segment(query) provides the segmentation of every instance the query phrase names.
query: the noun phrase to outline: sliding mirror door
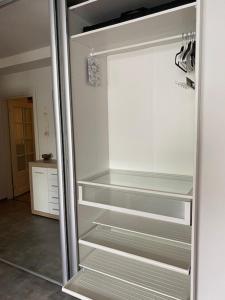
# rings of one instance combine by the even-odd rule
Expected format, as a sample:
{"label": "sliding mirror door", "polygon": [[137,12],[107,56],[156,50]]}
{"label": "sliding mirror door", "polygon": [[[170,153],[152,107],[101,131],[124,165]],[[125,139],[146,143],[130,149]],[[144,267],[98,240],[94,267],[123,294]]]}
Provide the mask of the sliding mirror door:
{"label": "sliding mirror door", "polygon": [[61,234],[64,238],[60,239],[60,233],[64,232],[63,222],[60,216],[60,200],[59,187],[61,175],[58,169],[56,131],[54,117],[51,52],[50,45],[50,23],[49,4],[47,0],[22,0],[18,1],[0,1],[0,38],[1,42],[0,55],[0,153],[0,260],[24,269],[37,275],[60,284],[67,278],[67,268],[65,242],[65,234]]}

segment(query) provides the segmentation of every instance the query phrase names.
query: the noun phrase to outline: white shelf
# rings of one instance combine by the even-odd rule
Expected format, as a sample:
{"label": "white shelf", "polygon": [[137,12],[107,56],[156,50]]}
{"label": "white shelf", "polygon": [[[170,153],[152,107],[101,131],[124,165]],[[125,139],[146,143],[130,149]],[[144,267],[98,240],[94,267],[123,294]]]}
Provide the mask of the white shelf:
{"label": "white shelf", "polygon": [[97,225],[102,225],[127,231],[157,238],[180,243],[188,245],[191,245],[191,227],[189,226],[181,225],[165,222],[144,218],[133,216],[128,216],[124,214],[108,211],[99,216],[93,223]]}
{"label": "white shelf", "polygon": [[131,300],[171,300],[171,297],[161,296],[155,293],[129,284],[101,274],[87,270],[81,270],[78,274],[71,279],[62,289],[65,293],[82,300]]}
{"label": "white shelf", "polygon": [[102,173],[86,179],[77,181],[80,184],[92,185],[96,186],[111,187],[122,189],[147,192],[154,194],[164,195],[178,197],[176,198],[192,199],[193,180],[191,176],[178,175],[164,174],[158,173],[138,172],[134,171],[118,170],[110,169]]}
{"label": "white shelf", "polygon": [[191,204],[190,199],[158,195],[158,194],[145,193],[140,190],[118,188],[98,185],[96,187],[94,183],[84,183],[78,187],[79,204],[87,206],[100,208],[117,212],[164,221],[180,224],[190,225],[191,221]]}
{"label": "white shelf", "polygon": [[[71,37],[73,41],[77,42],[84,45],[90,49],[94,49],[96,51],[103,51],[111,49],[113,47],[122,47],[131,45],[135,43],[147,42],[152,40],[165,38],[169,36],[175,36],[185,32],[195,31],[196,15],[196,2],[189,4],[142,17],[106,27],[87,32],[76,34]],[[88,6],[81,6],[82,11],[85,7],[85,11]],[[97,5],[97,1],[91,4],[93,5]],[[78,7],[76,12],[80,15],[79,11]]]}
{"label": "white shelf", "polygon": [[173,299],[180,300],[189,300],[189,292],[190,286],[189,277],[178,273],[166,270],[153,266],[136,261],[131,260],[127,258],[116,255],[99,250],[94,250],[87,258],[80,262],[80,266],[84,268],[110,277],[116,279],[118,279],[124,282],[129,283],[135,286],[140,287],[159,294],[162,296],[168,296]]}
{"label": "white shelf", "polygon": [[141,7],[151,8],[160,5],[170,2],[172,0],[122,0],[124,1],[118,0],[89,0],[70,6],[69,10],[73,13],[71,17],[73,17],[76,13],[89,23],[95,24],[117,18],[122,14],[120,13],[140,8]]}
{"label": "white shelf", "polygon": [[78,240],[80,244],[111,253],[116,254],[160,267],[188,275],[190,271],[191,252],[189,248],[181,245],[177,246],[170,242],[160,241],[160,242],[152,237],[148,237],[137,234],[125,232],[121,230],[116,230],[101,226],[97,226]]}
{"label": "white shelf", "polygon": [[[79,8],[85,7],[84,13],[85,11],[85,10],[89,8],[89,5],[94,3],[95,1],[97,5],[98,4],[100,3],[98,1],[100,0],[87,0],[85,1],[84,1],[80,3],[72,5],[69,8],[69,10],[75,12],[81,12],[81,9]],[[86,18],[89,16],[82,16]],[[92,7],[93,9],[93,6]]]}

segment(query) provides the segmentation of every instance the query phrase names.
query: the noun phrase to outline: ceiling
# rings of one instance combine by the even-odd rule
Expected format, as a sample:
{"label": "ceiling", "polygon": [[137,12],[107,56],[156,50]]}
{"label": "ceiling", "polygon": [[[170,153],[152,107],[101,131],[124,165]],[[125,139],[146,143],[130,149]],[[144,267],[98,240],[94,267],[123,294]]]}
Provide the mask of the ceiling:
{"label": "ceiling", "polygon": [[0,58],[6,57],[47,46],[50,44],[50,28],[49,21],[48,0],[18,0],[11,4],[0,8]]}

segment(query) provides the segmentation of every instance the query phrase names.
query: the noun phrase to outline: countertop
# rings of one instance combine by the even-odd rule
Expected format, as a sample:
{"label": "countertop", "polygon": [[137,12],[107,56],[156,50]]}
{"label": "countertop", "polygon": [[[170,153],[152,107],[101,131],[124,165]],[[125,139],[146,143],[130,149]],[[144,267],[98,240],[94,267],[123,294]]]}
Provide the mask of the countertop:
{"label": "countertop", "polygon": [[53,168],[57,168],[57,161],[55,160],[36,160],[38,161],[29,162],[29,166],[32,167],[40,167]]}

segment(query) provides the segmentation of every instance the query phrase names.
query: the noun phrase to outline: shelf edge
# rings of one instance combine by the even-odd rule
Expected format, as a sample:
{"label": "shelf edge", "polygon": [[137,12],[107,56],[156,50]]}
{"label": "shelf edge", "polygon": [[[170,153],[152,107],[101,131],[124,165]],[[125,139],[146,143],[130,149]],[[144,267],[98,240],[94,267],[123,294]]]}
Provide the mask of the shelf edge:
{"label": "shelf edge", "polygon": [[96,203],[82,200],[79,200],[78,204],[81,205],[92,207],[100,208],[116,212],[123,213],[131,215],[143,217],[156,220],[174,223],[184,225],[190,225],[185,222],[185,219],[181,219],[170,217],[165,216],[159,217],[160,215],[143,212],[140,212],[136,210],[133,210],[119,207]]}
{"label": "shelf edge", "polygon": [[[145,189],[141,188],[135,188],[123,186],[106,184],[97,183],[86,181],[80,180],[76,182],[79,185],[94,186],[99,187],[103,187],[107,188],[120,190],[127,191],[131,191],[135,192],[146,193],[154,195],[164,196],[177,198],[178,200],[180,199],[184,199],[188,202],[191,202],[193,198],[193,196],[192,195],[188,195],[175,193],[163,192],[152,190]],[[176,200],[175,198],[174,201]]]}

